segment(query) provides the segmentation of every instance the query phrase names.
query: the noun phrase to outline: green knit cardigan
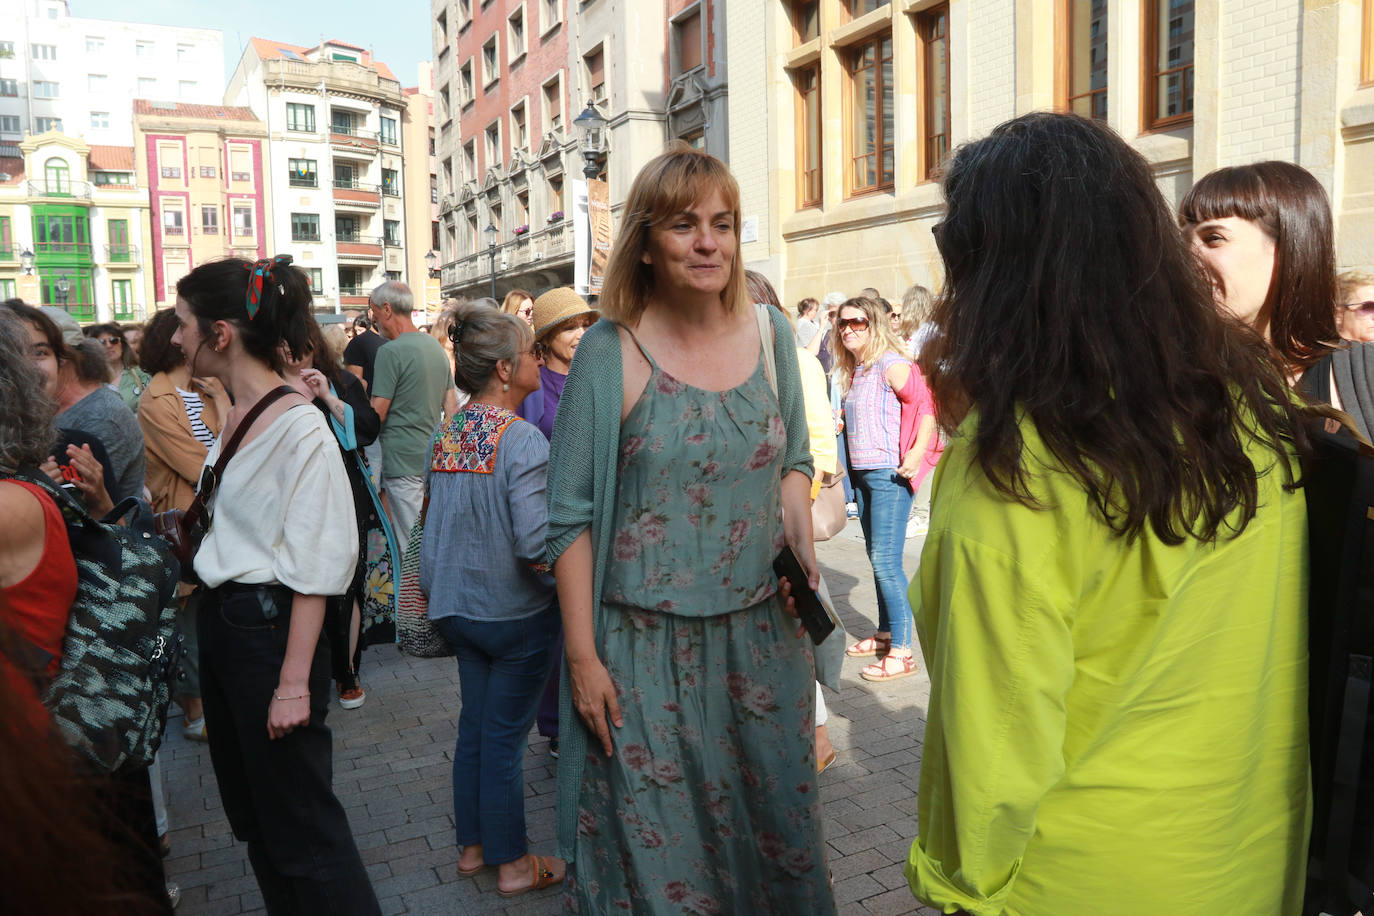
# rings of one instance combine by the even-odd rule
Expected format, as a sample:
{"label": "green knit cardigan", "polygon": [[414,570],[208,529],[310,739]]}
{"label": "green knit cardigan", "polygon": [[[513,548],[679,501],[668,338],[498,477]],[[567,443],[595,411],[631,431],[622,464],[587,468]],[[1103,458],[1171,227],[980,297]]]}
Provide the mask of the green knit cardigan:
{"label": "green knit cardigan", "polygon": [[[557,410],[548,467],[548,561],[551,567],[582,531],[591,528],[594,550],[593,627],[596,646],[602,645],[604,620],[600,610],[604,574],[611,549],[623,399],[622,348],[616,324],[603,319],[587,330],[579,343]],[[780,311],[770,307],[780,412],[788,435],[780,476],[798,470],[812,477],[813,466],[792,329]],[[560,751],[557,774],[559,856],[573,862],[580,791],[589,732],[572,705],[568,673],[564,665],[559,701]]]}

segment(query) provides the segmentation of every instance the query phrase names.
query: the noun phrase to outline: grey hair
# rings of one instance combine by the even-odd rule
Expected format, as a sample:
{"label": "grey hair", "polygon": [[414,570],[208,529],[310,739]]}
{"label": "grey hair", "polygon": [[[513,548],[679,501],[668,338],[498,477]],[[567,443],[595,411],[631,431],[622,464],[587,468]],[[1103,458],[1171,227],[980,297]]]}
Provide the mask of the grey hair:
{"label": "grey hair", "polygon": [[395,280],[388,280],[374,288],[369,295],[370,302],[378,306],[390,305],[394,313],[405,315],[412,313],[414,300],[411,290],[402,282]]}
{"label": "grey hair", "polygon": [[822,301],[822,305],[827,309],[840,306],[845,301],[849,298],[843,292],[833,291],[826,295]]}
{"label": "grey hair", "polygon": [[448,331],[454,353],[454,380],[457,387],[472,396],[484,390],[490,382],[500,360],[510,361],[513,368],[518,370],[523,353],[533,343],[533,331],[525,321],[514,314],[502,312],[499,308],[473,302],[460,301],[452,310],[452,322]]}
{"label": "grey hair", "polygon": [[52,421],[57,407],[47,394],[44,376],[31,359],[28,328],[8,309],[0,309],[0,469],[13,472],[21,465],[37,465],[48,457],[57,437]]}
{"label": "grey hair", "polygon": [[112,373],[103,346],[93,338],[84,338],[79,344],[67,346],[73,370],[82,382],[96,382],[108,385],[112,380]]}

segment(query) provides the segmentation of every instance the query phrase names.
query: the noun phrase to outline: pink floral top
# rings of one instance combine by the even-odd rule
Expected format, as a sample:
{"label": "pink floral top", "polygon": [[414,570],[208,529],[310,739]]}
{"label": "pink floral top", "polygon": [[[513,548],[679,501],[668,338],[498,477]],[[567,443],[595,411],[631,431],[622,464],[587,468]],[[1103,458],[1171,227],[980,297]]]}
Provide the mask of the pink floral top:
{"label": "pink floral top", "polygon": [[897,362],[908,362],[902,355],[889,351],[878,358],[871,367],[856,366],[850,388],[844,399],[845,432],[850,467],[857,469],[896,468],[901,464],[900,444],[901,408],[897,397],[885,377],[888,368]]}
{"label": "pink floral top", "polygon": [[761,362],[749,379],[735,388],[718,393],[692,387],[663,372],[651,358],[652,376],[622,426],[612,556],[606,571],[605,601],[693,617],[713,616],[752,607],[776,591],[772,562],[782,546],[780,479],[787,432]]}

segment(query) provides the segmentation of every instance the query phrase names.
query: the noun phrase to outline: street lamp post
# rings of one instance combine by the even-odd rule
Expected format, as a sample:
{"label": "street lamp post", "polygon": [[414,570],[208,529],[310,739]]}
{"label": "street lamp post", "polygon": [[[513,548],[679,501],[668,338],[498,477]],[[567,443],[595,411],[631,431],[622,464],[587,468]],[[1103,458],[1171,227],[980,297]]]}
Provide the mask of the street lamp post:
{"label": "street lamp post", "polygon": [[491,281],[491,299],[496,300],[496,268],[495,264],[498,230],[490,221],[488,226],[485,230],[488,238],[489,266]]}
{"label": "street lamp post", "polygon": [[25,275],[33,275],[35,256],[31,249],[25,248],[22,252],[20,256],[22,268]]}
{"label": "street lamp post", "polygon": [[430,277],[433,278],[436,274],[438,262],[438,255],[431,249],[425,256],[425,261]]}
{"label": "street lamp post", "polygon": [[574,120],[573,124],[579,130],[581,137],[581,150],[584,160],[584,176],[589,180],[594,179],[600,174],[601,168],[600,162],[605,152],[605,133],[607,122],[597,109],[594,102],[589,100],[586,107]]}

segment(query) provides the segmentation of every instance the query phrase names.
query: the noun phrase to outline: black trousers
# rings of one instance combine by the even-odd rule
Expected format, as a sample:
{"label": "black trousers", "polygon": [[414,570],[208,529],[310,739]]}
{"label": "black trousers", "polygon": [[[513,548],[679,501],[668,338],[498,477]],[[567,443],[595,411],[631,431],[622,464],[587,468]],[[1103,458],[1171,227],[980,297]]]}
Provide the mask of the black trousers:
{"label": "black trousers", "polygon": [[273,916],[379,916],[380,910],[343,809],[332,789],[332,739],[325,722],[331,687],[328,638],[323,633],[316,646],[309,679],[311,715],[309,724],[280,739],[270,740],[267,733],[268,708],[279,679],[290,627],[292,591],[280,586],[244,586],[232,583],[207,592],[199,617],[202,694],[212,761],[225,810],[235,836],[245,844],[268,911]]}
{"label": "black trousers", "polygon": [[329,637],[332,675],[333,679],[347,689],[357,686],[359,669],[363,646],[361,630],[354,651],[350,656],[349,651],[353,602],[352,598],[346,595],[326,598],[326,609],[325,630]]}
{"label": "black trousers", "polygon": [[101,830],[112,842],[122,857],[121,868],[128,870],[122,877],[136,899],[130,900],[129,909],[116,912],[172,914],[160,852],[148,768],[140,767],[123,769],[113,774],[93,777],[91,783],[94,789]]}

